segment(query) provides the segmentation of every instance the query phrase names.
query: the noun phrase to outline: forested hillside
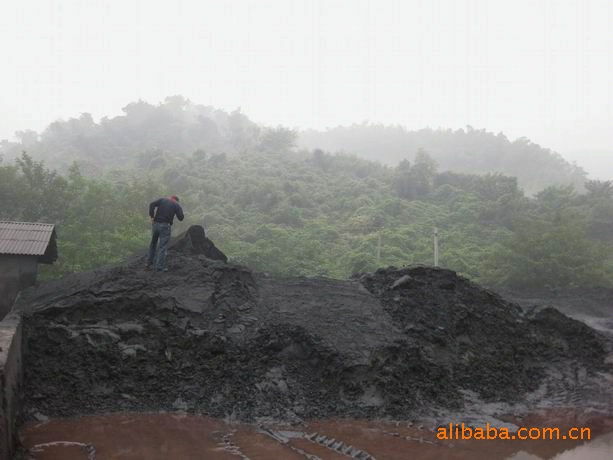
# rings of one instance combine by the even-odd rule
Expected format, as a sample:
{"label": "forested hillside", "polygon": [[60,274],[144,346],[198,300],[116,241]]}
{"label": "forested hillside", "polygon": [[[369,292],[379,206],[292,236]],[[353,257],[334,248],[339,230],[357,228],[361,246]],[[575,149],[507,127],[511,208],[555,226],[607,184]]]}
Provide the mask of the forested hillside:
{"label": "forested hillside", "polygon": [[42,133],[23,131],[17,133],[18,142],[3,142],[0,146],[0,155],[6,159],[17,158],[23,150],[37,160],[42,160],[60,170],[65,170],[76,160],[85,174],[99,174],[115,168],[136,168],[143,172],[161,165],[156,163],[160,154],[180,155],[189,154],[199,149],[211,153],[224,153],[229,154],[251,150],[288,139],[294,142],[295,134],[282,128],[268,129],[259,127],[238,110],[229,113],[209,107],[193,104],[181,96],[168,97],[164,103],[155,105],[140,101],[131,103],[123,108],[124,115],[111,118],[104,118],[97,124],[89,113],[82,113],[80,117],[51,123]]}
{"label": "forested hillside", "polygon": [[354,153],[363,158],[376,160],[393,166],[404,159],[412,160],[419,149],[424,149],[435,159],[441,170],[474,174],[499,173],[518,178],[519,185],[527,194],[533,194],[551,185],[572,185],[581,191],[587,175],[581,167],[567,162],[558,154],[536,144],[524,137],[511,142],[502,133],[496,134],[468,127],[464,130],[423,129],[416,131],[409,131],[399,126],[387,126],[367,124],[338,127],[323,132],[317,131],[308,131],[301,133],[298,144],[302,147],[311,149],[318,148],[333,152],[347,152]]}
{"label": "forested hillside", "polygon": [[[297,133],[284,127],[266,128],[258,126],[239,111],[225,112],[194,104],[177,95],[156,106],[141,101],[124,107],[125,115],[95,122],[88,113],[67,121],[55,121],[43,133],[19,132],[20,142],[3,142],[0,148],[0,219],[53,222],[58,224],[60,262],[45,272],[49,277],[115,262],[146,247],[149,236],[147,203],[165,194],[179,193],[187,218],[175,226],[175,235],[191,223],[204,224],[211,238],[233,260],[257,270],[286,275],[323,275],[340,278],[382,266],[433,262],[432,231],[435,225],[440,230],[441,264],[488,285],[513,287],[587,285],[610,285],[613,278],[613,185],[609,182],[583,181],[583,173],[555,155],[523,140],[512,142],[482,131],[422,131],[411,133],[398,128],[359,126],[311,136],[309,142],[322,143],[325,149],[296,149]],[[339,141],[357,153],[401,161],[392,166],[350,155],[329,153]],[[540,190],[534,196],[524,193],[521,180]],[[489,170],[505,170],[523,179],[493,173]],[[580,195],[573,183],[582,187]]]}
{"label": "forested hillside", "polygon": [[0,219],[55,222],[58,226],[60,261],[45,272],[46,277],[120,261],[127,256],[145,249],[149,236],[147,204],[160,195],[179,193],[187,217],[185,222],[175,225],[175,235],[191,223],[204,224],[210,237],[231,259],[257,270],[283,275],[323,275],[340,278],[381,266],[432,263],[432,227],[439,227],[441,243],[441,264],[489,286],[520,287],[610,285],[613,273],[613,185],[609,182],[588,182],[586,194],[579,194],[570,186],[548,188],[529,199],[518,187],[516,179],[499,175],[476,176],[437,171],[436,164],[425,151],[419,152],[414,163],[404,161],[394,168],[344,155],[332,155],[319,150],[296,152],[282,143],[261,143],[252,150],[231,154],[211,154],[199,149],[186,156],[155,151],[139,156],[148,167],[124,168],[96,178],[82,174],[77,163],[61,176],[48,169],[47,165],[23,155],[15,164],[6,161],[0,168]]}
{"label": "forested hillside", "polygon": [[131,103],[123,108],[123,115],[95,122],[90,114],[85,113],[76,118],[51,123],[43,132],[25,131],[17,133],[19,142],[4,142],[0,144],[0,155],[6,160],[16,158],[24,151],[62,171],[66,171],[73,161],[78,161],[82,172],[87,175],[104,173],[113,168],[134,167],[144,171],[155,166],[159,153],[185,155],[200,149],[210,154],[229,154],[268,149],[288,148],[294,145],[309,150],[319,149],[331,153],[341,152],[393,166],[405,159],[413,161],[417,151],[422,149],[428,152],[437,163],[440,171],[474,174],[499,173],[518,178],[519,187],[531,195],[551,185],[572,185],[581,192],[587,175],[580,167],[569,163],[560,156],[523,138],[511,142],[501,133],[497,135],[469,127],[465,130],[431,130],[408,131],[402,127],[364,124],[330,129],[324,132],[312,131],[297,133],[283,127],[267,128],[259,126],[238,110],[229,113],[211,107],[195,104],[181,96],[174,96],[166,99],[164,103],[154,105],[141,101]]}

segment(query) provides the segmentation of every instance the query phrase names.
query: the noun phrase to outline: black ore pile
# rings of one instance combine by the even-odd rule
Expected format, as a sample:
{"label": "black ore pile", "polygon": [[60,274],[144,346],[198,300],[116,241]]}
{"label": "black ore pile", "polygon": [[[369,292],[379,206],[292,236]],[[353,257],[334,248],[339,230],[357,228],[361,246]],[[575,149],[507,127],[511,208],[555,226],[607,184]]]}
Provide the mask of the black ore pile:
{"label": "black ore pile", "polygon": [[540,403],[545,398],[554,398],[558,404],[590,404],[600,394],[594,383],[605,366],[608,343],[592,329],[549,308],[526,314],[517,306],[447,270],[423,267],[383,269],[345,281],[318,278],[275,279],[229,263],[196,226],[175,241],[169,256],[169,273],[146,272],[143,261],[136,258],[123,265],[73,275],[24,292],[18,306],[25,316],[25,415],[61,416],[119,411],[182,410],[248,420],[266,416],[286,420],[336,416],[404,418],[438,409],[462,409],[467,391],[485,401]]}

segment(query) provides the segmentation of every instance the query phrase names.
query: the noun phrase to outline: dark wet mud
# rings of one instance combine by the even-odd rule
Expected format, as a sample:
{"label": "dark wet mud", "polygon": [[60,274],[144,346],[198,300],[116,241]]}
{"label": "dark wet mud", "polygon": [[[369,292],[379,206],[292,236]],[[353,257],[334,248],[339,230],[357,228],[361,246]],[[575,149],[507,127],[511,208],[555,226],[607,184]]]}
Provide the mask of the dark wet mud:
{"label": "dark wet mud", "polygon": [[613,337],[613,288],[570,288],[545,289],[526,291],[509,291],[502,293],[508,298],[518,303],[527,310],[534,308],[541,308],[546,305],[554,307],[566,315],[583,322],[608,337]]}
{"label": "dark wet mud", "polygon": [[575,407],[607,412],[613,407],[612,338],[548,306],[524,308],[445,269],[427,267],[385,268],[347,280],[316,278],[279,279],[228,263],[198,229],[192,229],[174,243],[169,255],[169,273],[145,271],[144,260],[137,257],[121,265],[73,275],[23,292],[17,305],[24,315],[24,384],[22,417],[26,421],[123,411],[138,412],[177,411],[256,423],[264,419],[293,423],[333,417],[412,419],[420,416],[442,421],[448,414],[498,417],[505,413],[528,413],[536,408]]}
{"label": "dark wet mud", "polygon": [[[24,316],[24,375],[21,437],[23,458],[44,459],[229,459],[407,459],[480,459],[598,458],[601,449],[610,449],[613,426],[613,350],[611,330],[582,320],[591,310],[570,317],[560,312],[554,303],[534,302],[535,296],[514,303],[447,270],[429,267],[387,268],[342,281],[322,278],[276,278],[229,263],[199,229],[192,229],[174,243],[169,255],[169,273],[147,272],[143,259],[135,258],[121,265],[74,275],[23,292],[17,307]],[[499,426],[536,426],[569,423],[593,428],[590,444],[575,441],[465,441],[436,439],[436,427],[451,422],[479,426],[486,422]],[[597,294],[592,305],[606,322],[606,308],[598,304]],[[373,420],[405,420],[395,423]]]}
{"label": "dark wet mud", "polygon": [[[575,426],[578,421],[592,428],[591,440],[587,442],[563,440],[533,441],[487,441],[437,440],[434,428],[415,422],[393,422],[354,420],[324,420],[290,426],[271,424],[251,425],[225,422],[210,418],[177,414],[131,414],[84,417],[44,422],[30,422],[22,428],[20,435],[23,446],[19,457],[40,460],[62,459],[66,460],[141,459],[156,460],[175,459],[179,460],[204,459],[288,459],[305,460],[328,459],[332,460],[353,459],[370,460],[379,459],[456,459],[460,460],[479,459],[577,459],[609,459],[613,440],[613,418],[564,411],[536,414],[526,418],[525,422],[567,427]],[[606,450],[608,457],[601,456]]]}

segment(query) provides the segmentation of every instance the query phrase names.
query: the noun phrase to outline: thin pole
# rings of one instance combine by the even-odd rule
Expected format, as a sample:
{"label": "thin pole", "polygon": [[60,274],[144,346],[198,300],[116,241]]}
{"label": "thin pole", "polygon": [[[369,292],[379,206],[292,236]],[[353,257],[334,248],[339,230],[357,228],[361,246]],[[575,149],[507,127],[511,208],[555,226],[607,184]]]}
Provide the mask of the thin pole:
{"label": "thin pole", "polygon": [[433,237],[434,251],[434,266],[437,267],[439,266],[439,256],[438,235],[438,228],[434,227]]}
{"label": "thin pole", "polygon": [[377,251],[376,255],[377,265],[380,263],[381,249],[381,240],[382,242],[381,235],[381,231],[379,231],[378,234],[378,238]]}

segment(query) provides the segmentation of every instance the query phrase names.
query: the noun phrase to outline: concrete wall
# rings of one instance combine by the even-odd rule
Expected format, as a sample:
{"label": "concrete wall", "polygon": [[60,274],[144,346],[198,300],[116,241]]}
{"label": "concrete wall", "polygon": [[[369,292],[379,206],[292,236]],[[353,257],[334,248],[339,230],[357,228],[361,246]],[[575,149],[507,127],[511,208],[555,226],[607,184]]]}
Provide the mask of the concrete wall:
{"label": "concrete wall", "polygon": [[0,254],[0,320],[10,311],[17,294],[20,290],[35,284],[38,267],[37,256],[9,255]]}
{"label": "concrete wall", "polygon": [[22,334],[21,317],[13,312],[0,322],[0,450],[0,459],[11,459],[15,451],[17,436],[17,419],[19,408],[19,393],[21,389],[22,377]]}

